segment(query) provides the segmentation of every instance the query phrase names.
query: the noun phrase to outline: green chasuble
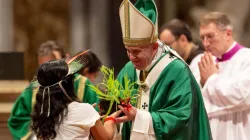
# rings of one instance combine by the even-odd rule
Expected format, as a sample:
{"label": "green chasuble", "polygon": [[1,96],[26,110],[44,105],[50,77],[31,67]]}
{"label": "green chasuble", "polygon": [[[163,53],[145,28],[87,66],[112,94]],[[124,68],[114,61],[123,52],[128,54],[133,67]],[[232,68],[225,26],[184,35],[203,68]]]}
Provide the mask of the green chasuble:
{"label": "green chasuble", "polygon": [[[31,117],[30,116],[34,106],[36,98],[37,89],[32,90],[30,87],[32,85],[29,85],[21,94],[17,99],[12,109],[11,115],[9,119],[8,120],[8,126],[14,140],[21,140],[19,139],[25,140],[29,138],[31,134],[29,130],[30,130]],[[74,82],[75,94],[76,92],[78,98],[82,101],[90,104],[97,103],[100,101],[97,97],[96,93],[90,89],[87,85],[92,84],[87,78],[78,74],[75,74]]]}
{"label": "green chasuble", "polygon": [[[154,132],[157,140],[211,140],[212,138],[209,123],[200,90],[192,74],[188,67],[184,62],[177,58],[172,60],[167,66],[163,68],[158,77],[150,89],[148,110],[152,118]],[[124,76],[127,74],[131,82],[137,82],[137,75],[136,70],[131,62],[128,62],[119,74],[118,78],[121,83],[124,84]],[[129,140],[131,132],[132,122],[128,122],[123,124],[122,133],[122,140]],[[138,83],[133,87],[138,90]],[[157,68],[157,64],[156,64],[150,72],[154,69]]]}

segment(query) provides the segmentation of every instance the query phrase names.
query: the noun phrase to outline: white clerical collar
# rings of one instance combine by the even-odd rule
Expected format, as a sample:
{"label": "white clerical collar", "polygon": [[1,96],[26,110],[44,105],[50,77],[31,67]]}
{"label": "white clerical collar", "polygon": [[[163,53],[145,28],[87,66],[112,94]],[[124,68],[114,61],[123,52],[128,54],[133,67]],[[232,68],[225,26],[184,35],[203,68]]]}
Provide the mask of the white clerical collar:
{"label": "white clerical collar", "polygon": [[148,70],[149,72],[152,67],[153,65],[154,67],[154,64],[158,61],[156,60],[160,59],[161,55],[162,57],[163,51],[164,50],[162,45],[160,44],[159,43],[160,42],[157,42],[158,44],[158,50],[154,58],[151,63],[147,66],[145,70],[148,72]]}

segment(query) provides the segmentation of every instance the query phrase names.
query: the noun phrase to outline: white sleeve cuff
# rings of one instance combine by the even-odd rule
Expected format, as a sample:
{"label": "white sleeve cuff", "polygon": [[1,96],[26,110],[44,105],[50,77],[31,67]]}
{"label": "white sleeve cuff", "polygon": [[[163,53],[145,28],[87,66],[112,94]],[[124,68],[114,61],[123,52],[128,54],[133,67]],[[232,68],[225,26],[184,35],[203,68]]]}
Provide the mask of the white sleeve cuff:
{"label": "white sleeve cuff", "polygon": [[[204,89],[206,89],[208,85],[211,85],[210,83],[212,82],[212,83],[214,83],[214,80],[217,79],[218,76],[219,76],[217,73],[213,74],[207,80],[202,89],[204,90]],[[213,85],[213,84],[212,85]]]}
{"label": "white sleeve cuff", "polygon": [[137,109],[136,117],[135,118],[132,131],[140,133],[153,135],[155,134],[154,132],[152,120],[151,114],[149,112]]}

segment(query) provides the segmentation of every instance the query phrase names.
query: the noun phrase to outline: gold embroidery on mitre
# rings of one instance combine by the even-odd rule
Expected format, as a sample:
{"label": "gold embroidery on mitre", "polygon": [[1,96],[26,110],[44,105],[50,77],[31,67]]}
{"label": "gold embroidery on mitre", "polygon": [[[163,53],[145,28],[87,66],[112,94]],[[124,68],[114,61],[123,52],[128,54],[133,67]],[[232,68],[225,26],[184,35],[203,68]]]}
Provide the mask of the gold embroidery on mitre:
{"label": "gold embroidery on mitre", "polygon": [[130,23],[129,17],[130,19],[129,14],[129,1],[127,0],[125,1],[124,2],[124,10],[125,24],[125,37],[130,38],[130,24],[129,21]]}
{"label": "gold embroidery on mitre", "polygon": [[155,35],[156,36],[145,38],[123,38],[123,43],[124,41],[125,46],[135,46],[146,45],[154,43],[157,41],[158,37]]}

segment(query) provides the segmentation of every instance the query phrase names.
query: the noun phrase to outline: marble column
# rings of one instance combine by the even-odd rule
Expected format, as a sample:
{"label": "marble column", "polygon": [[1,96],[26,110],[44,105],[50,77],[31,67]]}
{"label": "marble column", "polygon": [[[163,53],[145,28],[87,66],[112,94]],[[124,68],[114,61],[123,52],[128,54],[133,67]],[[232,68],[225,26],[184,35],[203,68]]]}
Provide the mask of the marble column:
{"label": "marble column", "polygon": [[110,64],[108,46],[108,27],[109,20],[108,22],[109,17],[108,12],[108,6],[109,2],[107,1],[100,0],[82,1],[76,0],[72,0],[71,15],[71,47],[72,45],[71,53],[75,53],[80,51],[81,50],[91,49],[100,59],[104,65],[109,66]]}
{"label": "marble column", "polygon": [[12,6],[13,6],[12,2],[14,2],[11,0],[0,0],[0,52],[7,52],[14,51],[13,46],[13,15],[12,10],[13,10]]}
{"label": "marble column", "polygon": [[69,29],[71,29],[70,33],[71,33],[71,53],[76,53],[80,51],[88,49],[88,45],[87,40],[88,33],[87,31],[89,27],[87,26],[89,26],[88,22],[85,22],[89,19],[85,16],[88,15],[88,12],[85,13],[83,8],[86,3],[87,5],[86,1],[76,0],[72,0],[71,3],[71,24],[70,22],[71,28]]}
{"label": "marble column", "polygon": [[164,7],[162,11],[164,12],[163,16],[164,15],[163,19],[164,23],[169,21],[170,20],[174,18],[176,18],[177,9],[176,8],[176,1],[174,0],[164,0]]}
{"label": "marble column", "polygon": [[105,66],[110,66],[110,62],[108,46],[108,33],[109,29],[108,28],[109,18],[108,9],[109,5],[109,1],[103,0],[91,0],[90,3],[90,42],[91,50],[98,55],[102,62]]}

